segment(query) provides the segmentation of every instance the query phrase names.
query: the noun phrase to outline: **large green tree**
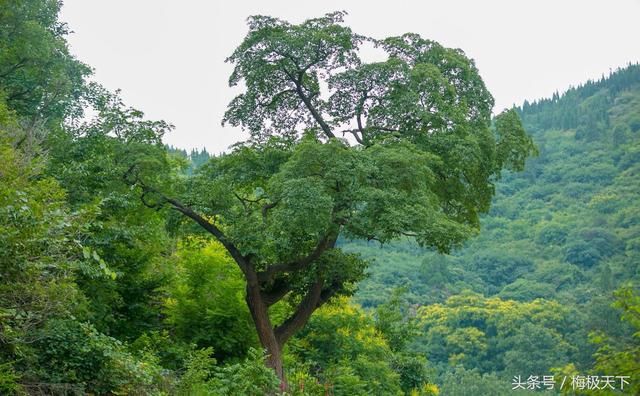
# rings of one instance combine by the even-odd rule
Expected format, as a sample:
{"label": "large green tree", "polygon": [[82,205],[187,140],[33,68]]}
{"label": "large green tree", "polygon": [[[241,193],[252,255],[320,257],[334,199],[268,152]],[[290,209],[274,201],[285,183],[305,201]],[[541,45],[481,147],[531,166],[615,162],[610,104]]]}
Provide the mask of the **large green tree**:
{"label": "large green tree", "polygon": [[[246,283],[246,300],[260,340],[269,353],[268,363],[283,381],[282,349],[287,340],[308,321],[312,313],[334,295],[350,293],[367,265],[359,256],[342,252],[336,244],[339,237],[386,241],[409,235],[423,245],[446,251],[463,241],[477,229],[479,214],[488,210],[494,190],[493,185],[503,168],[520,169],[534,148],[514,110],[499,115],[492,128],[491,111],[494,103],[474,64],[461,50],[449,49],[411,33],[378,41],[355,34],[343,24],[344,13],[336,12],[296,25],[266,16],[249,17],[249,34],[228,59],[234,66],[229,85],[241,85],[243,92],[230,103],[223,122],[246,129],[252,137],[229,153],[215,158],[201,168],[172,197],[146,180],[135,166],[130,168],[126,179],[141,190],[143,201],[150,206],[170,206],[220,241],[243,273]],[[363,64],[358,55],[359,45],[370,41],[388,54],[385,61]],[[280,301],[289,305],[288,317],[278,320],[268,309]]]}

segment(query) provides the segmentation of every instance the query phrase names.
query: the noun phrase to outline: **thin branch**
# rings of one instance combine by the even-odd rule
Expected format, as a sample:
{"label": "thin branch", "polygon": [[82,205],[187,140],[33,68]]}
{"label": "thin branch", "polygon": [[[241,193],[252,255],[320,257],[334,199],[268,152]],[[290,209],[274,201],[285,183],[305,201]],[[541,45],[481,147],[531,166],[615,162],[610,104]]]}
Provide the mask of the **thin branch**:
{"label": "thin branch", "polygon": [[292,88],[291,89],[287,89],[274,94],[272,98],[268,103],[257,101],[257,104],[262,107],[269,107],[271,106],[284,95],[288,93],[292,93],[295,94],[296,90]]}
{"label": "thin branch", "polygon": [[248,209],[245,199],[244,199],[241,197],[235,192],[234,191],[234,196],[239,200],[242,205],[244,210],[247,211]]}
{"label": "thin branch", "polygon": [[376,129],[389,132],[400,132],[400,130],[387,127],[379,126],[373,126],[369,128]]}
{"label": "thin branch", "polygon": [[400,234],[404,236],[411,237],[418,237],[419,235],[415,233],[399,231],[399,235]]}
{"label": "thin branch", "polygon": [[348,130],[341,131],[342,135],[343,133],[343,137],[345,133],[349,133],[353,135],[358,143],[360,144],[364,144],[364,143],[362,139],[358,134],[361,131],[357,129],[352,129]]}
{"label": "thin branch", "polygon": [[4,78],[18,69],[22,67],[26,64],[27,58],[21,58],[20,61],[12,66],[6,71],[1,74],[0,73],[0,78]]}
{"label": "thin branch", "polygon": [[222,231],[215,225],[188,207],[176,200],[171,198],[165,197],[167,203],[171,204],[174,209],[193,220],[203,228],[214,236],[226,249],[238,264],[243,271],[246,272],[249,266],[248,260],[237,248],[233,243],[229,241]]}

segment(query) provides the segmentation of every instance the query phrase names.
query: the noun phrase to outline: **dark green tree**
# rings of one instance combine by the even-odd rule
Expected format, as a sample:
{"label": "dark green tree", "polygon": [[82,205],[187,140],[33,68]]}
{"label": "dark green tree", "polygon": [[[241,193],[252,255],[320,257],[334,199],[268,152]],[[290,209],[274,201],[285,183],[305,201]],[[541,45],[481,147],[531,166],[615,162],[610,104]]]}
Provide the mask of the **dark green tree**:
{"label": "dark green tree", "polygon": [[[128,181],[139,188],[149,206],[167,205],[192,220],[221,243],[239,267],[246,279],[246,300],[261,343],[269,353],[268,363],[284,381],[281,350],[289,338],[306,324],[313,312],[333,296],[350,293],[367,264],[356,255],[345,253],[335,246],[339,236],[385,242],[404,235],[414,238],[422,245],[445,251],[467,239],[479,226],[478,216],[489,209],[495,182],[503,168],[521,169],[534,147],[513,110],[497,116],[494,130],[490,127],[493,102],[473,62],[460,50],[449,49],[413,34],[376,41],[356,34],[342,24],[344,12],[336,12],[295,25],[266,15],[249,17],[249,34],[227,60],[235,65],[229,84],[244,86],[243,92],[230,103],[223,122],[248,130],[252,138],[229,153],[213,159],[185,183],[180,198],[174,198],[144,179],[134,166],[127,175]],[[365,41],[372,41],[389,55],[386,61],[365,64],[358,58],[358,46]],[[288,318],[276,322],[269,314],[269,308],[281,300],[291,305]],[[352,143],[338,136],[353,136]]]}

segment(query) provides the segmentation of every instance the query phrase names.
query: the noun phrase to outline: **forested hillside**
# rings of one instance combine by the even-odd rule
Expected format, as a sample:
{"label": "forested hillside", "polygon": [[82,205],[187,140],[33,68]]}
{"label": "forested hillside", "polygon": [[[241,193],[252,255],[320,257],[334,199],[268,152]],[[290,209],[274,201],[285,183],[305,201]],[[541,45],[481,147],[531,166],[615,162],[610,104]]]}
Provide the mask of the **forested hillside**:
{"label": "forested hillside", "polygon": [[[355,297],[364,307],[375,306],[387,299],[395,288],[403,287],[405,300],[415,308],[423,330],[415,344],[443,373],[455,372],[459,377],[461,368],[478,369],[480,373],[499,374],[504,382],[511,375],[543,374],[572,363],[581,374],[594,372],[594,354],[603,341],[594,335],[601,332],[613,338],[616,348],[635,350],[626,356],[627,361],[605,366],[609,371],[628,372],[638,369],[637,339],[632,336],[632,313],[625,322],[620,321],[621,310],[612,308],[615,290],[625,286],[637,290],[640,266],[640,66],[631,65],[595,82],[590,82],[551,98],[524,104],[519,110],[526,129],[532,134],[540,155],[529,161],[523,173],[505,172],[496,185],[496,194],[490,213],[483,217],[481,234],[450,255],[441,255],[423,250],[409,240],[382,246],[373,242],[345,242],[349,250],[361,253],[375,262]],[[636,313],[638,306],[627,308]]]}
{"label": "forested hillside", "polygon": [[[127,106],[118,95],[91,81],[92,69],[71,55],[66,39],[70,29],[57,18],[62,3],[54,0],[0,1],[0,394],[14,395],[474,395],[519,394],[511,391],[513,375],[597,375],[628,376],[627,390],[638,393],[639,332],[638,260],[640,253],[640,66],[633,65],[597,82],[491,117],[492,100],[473,62],[464,53],[411,34],[377,41],[389,54],[385,62],[364,64],[356,51],[364,39],[343,24],[344,13],[336,12],[295,25],[268,16],[249,17],[249,34],[229,59],[235,66],[230,82],[247,89],[230,103],[225,122],[247,128],[252,139],[219,156],[165,146],[162,138],[174,128],[167,122],[147,119],[142,111]],[[358,124],[358,130],[347,130],[359,144],[338,138],[339,130]],[[333,88],[329,100],[319,93],[326,86]]]}

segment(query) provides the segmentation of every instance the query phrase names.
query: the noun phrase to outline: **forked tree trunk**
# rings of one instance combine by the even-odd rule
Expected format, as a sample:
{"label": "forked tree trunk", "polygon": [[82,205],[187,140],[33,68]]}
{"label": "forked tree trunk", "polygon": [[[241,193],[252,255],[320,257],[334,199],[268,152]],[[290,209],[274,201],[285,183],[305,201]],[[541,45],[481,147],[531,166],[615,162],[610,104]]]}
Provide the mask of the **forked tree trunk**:
{"label": "forked tree trunk", "polygon": [[[258,275],[252,268],[245,266],[245,278],[247,282],[246,291],[246,301],[261,343],[268,355],[266,362],[267,366],[273,368],[281,383],[281,389],[286,391],[287,387],[286,377],[284,372],[282,351],[284,343],[305,325],[314,311],[326,301],[339,289],[338,285],[331,285],[323,292],[325,284],[322,277],[316,280],[299,303],[292,314],[275,329],[272,324],[268,312],[269,306],[283,297],[288,289],[286,287],[273,295],[274,291],[265,295],[262,291],[258,279]],[[328,246],[335,244],[335,238],[327,245]]]}
{"label": "forked tree trunk", "polygon": [[[324,281],[321,277],[313,284],[292,315],[276,328],[273,327],[268,314],[268,307],[285,296],[289,290],[286,285],[277,292],[272,291],[267,297],[269,301],[265,300],[262,293],[258,275],[249,258],[242,253],[224,234],[215,224],[200,215],[189,207],[174,199],[160,194],[162,198],[176,210],[193,220],[220,241],[238,265],[245,277],[247,283],[246,290],[246,301],[261,343],[268,355],[266,364],[274,370],[281,383],[281,387],[284,391],[287,387],[283,364],[282,349],[287,340],[306,324],[314,310],[330,298],[339,288],[341,284],[331,285],[323,292]],[[315,249],[307,256],[293,263],[283,264],[275,264],[262,273],[267,279],[275,273],[295,271],[304,269],[320,256],[326,250],[334,247],[338,236],[338,228],[332,230],[320,240]],[[127,173],[126,179],[132,184],[139,184],[143,189],[144,193],[159,193],[155,189],[146,185],[133,173],[133,179],[129,180],[131,172],[135,170],[132,166]],[[143,199],[145,205],[150,206]]]}
{"label": "forked tree trunk", "polygon": [[274,370],[281,383],[281,388],[286,390],[287,386],[283,365],[282,348],[276,337],[275,331],[271,323],[268,313],[268,308],[264,302],[260,292],[260,288],[257,284],[253,285],[248,281],[247,286],[246,301],[257,331],[261,345],[265,348],[268,355],[266,360],[267,366]]}

